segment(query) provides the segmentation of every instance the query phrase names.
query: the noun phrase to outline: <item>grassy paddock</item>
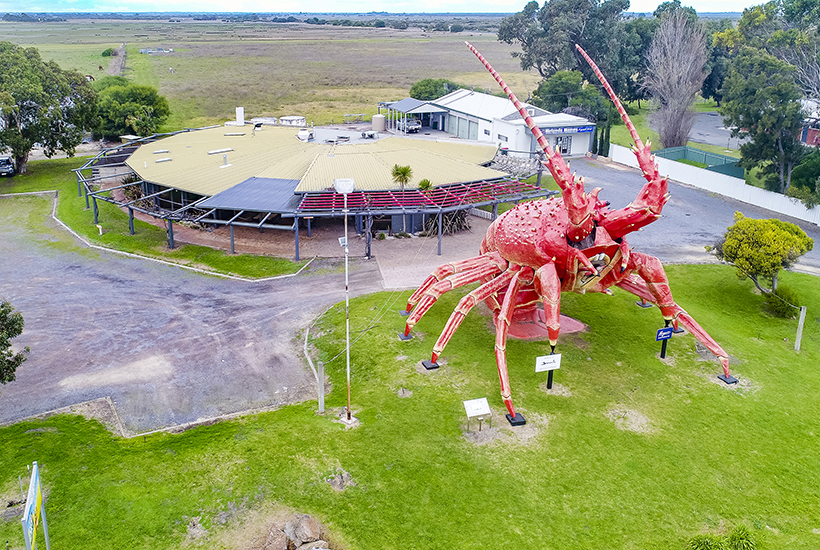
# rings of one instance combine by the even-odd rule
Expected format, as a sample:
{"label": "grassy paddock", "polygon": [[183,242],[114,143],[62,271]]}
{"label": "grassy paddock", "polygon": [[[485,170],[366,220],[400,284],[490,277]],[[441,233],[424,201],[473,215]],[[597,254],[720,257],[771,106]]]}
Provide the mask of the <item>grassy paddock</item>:
{"label": "grassy paddock", "polygon": [[[344,305],[335,306],[315,325],[312,342],[333,383],[326,416],[316,416],[314,402],[171,435],[159,434],[127,441],[111,436],[98,423],[67,415],[0,429],[0,495],[13,499],[26,464],[38,459],[49,496],[49,525],[55,548],[176,548],[185,543],[204,548],[249,547],[229,534],[248,527],[244,519],[277,504],[318,516],[348,549],[532,547],[534,539],[540,548],[681,549],[697,533],[725,531],[740,523],[749,527],[761,548],[816,549],[819,523],[820,461],[817,438],[820,330],[815,322],[806,323],[802,353],[791,350],[797,321],[772,318],[761,312],[761,298],[726,266],[670,266],[667,270],[677,299],[730,352],[741,386],[729,388],[713,381],[720,368],[714,360],[700,360],[691,335],[673,337],[666,362],[658,360],[654,331],[662,325],[657,310],[634,307],[634,297],[616,289],[614,296],[564,294],[563,311],[590,325],[591,332],[561,339],[563,363],[555,378],[572,396],[549,395],[540,389],[546,377],[533,372],[534,357],[548,353],[546,342],[507,342],[514,402],[530,421],[522,440],[505,428],[493,356],[494,337],[487,317],[476,310],[469,314],[443,354],[444,366],[434,374],[421,374],[414,365],[426,357],[459,296],[447,293],[414,330],[415,339],[405,344],[396,339],[404,321],[395,312],[408,293],[378,293],[351,301],[352,334],[365,334],[352,348],[353,406],[363,425],[350,431],[331,420],[344,402]],[[493,443],[480,446],[465,440],[462,400],[487,396],[494,412],[493,427],[504,429]],[[782,282],[802,294],[812,319],[820,309],[820,297],[814,277],[786,272]],[[0,522],[0,538],[22,546],[19,517]],[[359,485],[337,493],[324,480],[342,469]],[[196,516],[209,533],[198,541],[187,540],[186,525]],[[610,417],[623,421],[643,419],[642,431],[619,430]],[[400,387],[413,391],[405,400],[396,395]]]}
{"label": "grassy paddock", "polygon": [[[246,117],[261,116],[303,115],[316,124],[339,122],[349,113],[377,114],[376,102],[406,98],[413,83],[424,78],[445,78],[481,90],[499,91],[497,84],[462,43],[469,39],[489,59],[522,99],[537,86],[539,78],[535,72],[522,73],[518,61],[509,54],[514,48],[498,41],[493,33],[424,32],[416,27],[405,30],[260,23],[125,21],[96,21],[83,24],[73,22],[30,24],[0,24],[0,39],[38,48],[45,59],[54,59],[64,68],[74,68],[86,74],[98,75],[97,65],[107,66],[109,59],[99,55],[104,49],[128,43],[125,75],[136,82],[157,87],[170,101],[172,112],[165,131],[205,125],[233,118],[236,105],[245,107]],[[139,48],[159,46],[176,50],[172,54],[140,55]]]}
{"label": "grassy paddock", "polygon": [[[118,250],[160,259],[216,272],[254,278],[267,277],[296,272],[306,262],[295,262],[282,258],[244,254],[233,255],[207,247],[194,245],[179,245],[173,250],[168,250],[165,229],[135,219],[135,236],[129,234],[128,215],[110,203],[98,201],[100,220],[106,230],[101,237],[93,221],[93,211],[85,209],[85,199],[78,196],[76,179],[70,169],[79,167],[85,160],[75,158],[29,162],[28,173],[0,180],[0,194],[55,190],[59,193],[57,216],[76,232],[93,243]],[[26,222],[21,227],[31,230],[42,226],[50,209],[42,207],[36,215],[26,216]],[[23,200],[12,198],[7,201],[18,201]]]}

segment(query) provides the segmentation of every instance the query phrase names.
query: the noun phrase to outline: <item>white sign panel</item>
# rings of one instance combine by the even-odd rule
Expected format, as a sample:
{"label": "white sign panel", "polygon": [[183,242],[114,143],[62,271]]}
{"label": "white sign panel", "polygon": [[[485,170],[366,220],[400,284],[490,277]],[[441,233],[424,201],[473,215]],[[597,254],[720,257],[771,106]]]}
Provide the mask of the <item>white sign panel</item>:
{"label": "white sign panel", "polygon": [[468,418],[479,416],[490,415],[491,411],[486,397],[477,399],[463,401],[466,413]]}
{"label": "white sign panel", "polygon": [[561,358],[561,354],[552,354],[554,355],[542,356],[536,358],[536,364],[535,373],[555,370],[560,368]]}

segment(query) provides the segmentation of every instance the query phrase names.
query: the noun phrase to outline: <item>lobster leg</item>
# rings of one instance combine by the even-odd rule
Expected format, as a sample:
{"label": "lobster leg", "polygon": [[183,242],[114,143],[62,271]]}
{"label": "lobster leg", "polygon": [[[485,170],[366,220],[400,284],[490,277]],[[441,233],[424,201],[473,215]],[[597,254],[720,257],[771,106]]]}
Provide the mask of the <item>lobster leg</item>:
{"label": "lobster leg", "polygon": [[444,264],[438,267],[409,298],[406,311],[410,312],[415,305],[419,302],[431,286],[451,275],[480,268],[491,262],[495,262],[502,269],[506,267],[507,263],[498,252],[491,252],[470,259]]}
{"label": "lobster leg", "polygon": [[[461,262],[457,262],[443,266],[427,279],[422,287],[414,293],[408,303],[408,311],[412,306],[413,301],[417,299],[417,304],[408,318],[405,330],[405,335],[409,334],[412,328],[432,306],[443,293],[477,281],[482,281],[494,276],[506,269],[507,262],[503,260],[498,261],[493,255],[489,254]],[[448,267],[462,268],[465,263],[467,271],[457,271],[439,280],[435,280],[438,273],[446,273]],[[414,297],[419,295],[420,299]]]}
{"label": "lobster leg", "polygon": [[525,423],[523,416],[516,413],[512,403],[506,357],[506,344],[508,329],[511,322],[515,308],[516,298],[521,285],[521,271],[517,271],[512,277],[504,297],[500,313],[495,319],[496,333],[495,353],[500,382],[502,399],[509,413],[507,417],[511,424],[518,425]]}
{"label": "lobster leg", "polygon": [[435,363],[449,341],[458,328],[469,311],[480,302],[490,297],[498,292],[508,286],[514,275],[521,269],[520,266],[511,266],[508,270],[468,294],[462,298],[448,320],[444,328],[433,349],[432,358],[432,362]]}
{"label": "lobster leg", "polygon": [[672,321],[675,327],[680,323],[715,355],[717,356],[727,377],[729,376],[729,366],[728,355],[716,341],[682,308],[674,302],[665,272],[658,258],[641,253],[633,252],[630,259],[630,268],[637,273],[620,282],[617,286],[659,307],[664,319]]}
{"label": "lobster leg", "polygon": [[557,342],[560,326],[560,305],[561,283],[553,262],[548,262],[539,268],[535,273],[535,284],[538,292],[542,299],[545,315],[545,321],[548,331],[551,348],[553,353]]}

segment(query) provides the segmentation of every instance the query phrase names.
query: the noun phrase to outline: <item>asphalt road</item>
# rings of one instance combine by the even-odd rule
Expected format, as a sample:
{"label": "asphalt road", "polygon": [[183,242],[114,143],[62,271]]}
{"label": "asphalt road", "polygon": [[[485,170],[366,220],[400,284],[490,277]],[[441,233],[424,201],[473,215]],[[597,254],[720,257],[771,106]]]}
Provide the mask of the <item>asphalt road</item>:
{"label": "asphalt road", "polygon": [[[703,113],[697,113],[694,125],[689,135],[690,141],[724,147],[724,148],[737,150],[741,144],[746,142],[749,138],[741,139],[731,136],[731,131],[725,127],[721,116],[716,112],[705,112]],[[657,131],[657,128],[651,124],[651,127]]]}
{"label": "asphalt road", "polygon": [[[801,257],[794,270],[820,276],[820,228],[812,224],[782,216],[772,212],[679,183],[670,180],[668,188],[671,197],[665,206],[661,218],[638,232],[630,234],[626,238],[635,249],[655,256],[667,263],[709,263],[717,261],[705,250],[705,246],[713,244],[733,222],[734,212],[739,211],[748,217],[761,218],[777,217],[797,224],[815,240],[815,249]],[[612,209],[624,207],[636,198],[645,181],[636,170],[613,163],[581,159],[571,162],[572,169],[585,178],[587,191],[597,186],[602,188],[599,199],[610,201]]]}

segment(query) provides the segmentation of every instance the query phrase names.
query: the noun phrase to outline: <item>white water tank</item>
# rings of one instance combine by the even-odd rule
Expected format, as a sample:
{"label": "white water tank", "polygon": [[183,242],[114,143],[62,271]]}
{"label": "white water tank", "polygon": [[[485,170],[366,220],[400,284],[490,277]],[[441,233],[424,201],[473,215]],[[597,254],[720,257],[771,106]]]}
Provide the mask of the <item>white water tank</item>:
{"label": "white water tank", "polygon": [[379,114],[373,115],[372,120],[372,127],[373,131],[381,132],[385,131],[386,124],[386,120],[384,115]]}

